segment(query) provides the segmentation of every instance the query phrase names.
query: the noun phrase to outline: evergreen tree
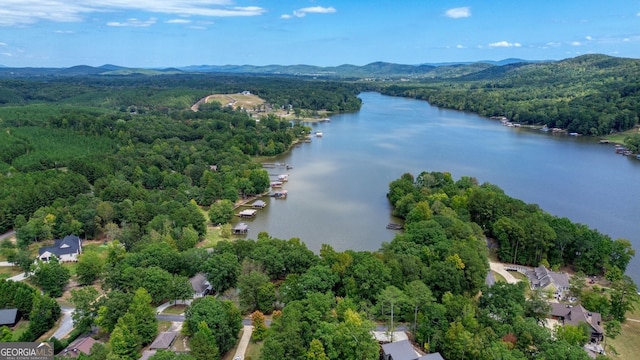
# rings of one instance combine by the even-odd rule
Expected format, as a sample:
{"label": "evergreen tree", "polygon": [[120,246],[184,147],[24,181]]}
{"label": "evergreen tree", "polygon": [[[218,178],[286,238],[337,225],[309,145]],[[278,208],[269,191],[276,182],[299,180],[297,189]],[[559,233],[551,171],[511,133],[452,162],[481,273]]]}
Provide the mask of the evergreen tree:
{"label": "evergreen tree", "polygon": [[111,349],[107,359],[110,360],[136,360],[138,357],[138,339],[134,332],[126,323],[123,319],[120,319],[116,325],[110,337],[109,344]]}
{"label": "evergreen tree", "polygon": [[151,297],[147,291],[143,288],[139,288],[135,293],[131,304],[129,308],[128,314],[131,314],[134,319],[133,331],[138,335],[142,346],[150,343],[157,336],[157,322],[155,310],[151,305]]}
{"label": "evergreen tree", "polygon": [[190,355],[199,360],[215,360],[219,359],[219,351],[216,342],[216,340],[206,322],[202,321],[198,324],[198,329],[194,335],[189,339]]}

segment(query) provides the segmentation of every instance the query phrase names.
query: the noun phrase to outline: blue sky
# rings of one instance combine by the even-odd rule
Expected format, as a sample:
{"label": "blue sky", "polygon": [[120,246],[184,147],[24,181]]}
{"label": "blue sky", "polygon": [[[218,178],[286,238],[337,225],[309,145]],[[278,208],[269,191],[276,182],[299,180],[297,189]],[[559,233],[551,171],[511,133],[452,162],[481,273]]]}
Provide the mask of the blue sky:
{"label": "blue sky", "polygon": [[563,59],[589,53],[599,53],[623,57],[640,58],[640,0],[559,0],[555,1],[441,0],[117,0],[0,0],[0,64],[15,67],[63,67],[81,64],[99,66],[107,63],[131,67],[164,67],[209,64],[291,65],[296,64],[331,66],[346,64],[363,65],[376,61],[412,64],[461,61],[498,60],[512,57],[533,60]]}

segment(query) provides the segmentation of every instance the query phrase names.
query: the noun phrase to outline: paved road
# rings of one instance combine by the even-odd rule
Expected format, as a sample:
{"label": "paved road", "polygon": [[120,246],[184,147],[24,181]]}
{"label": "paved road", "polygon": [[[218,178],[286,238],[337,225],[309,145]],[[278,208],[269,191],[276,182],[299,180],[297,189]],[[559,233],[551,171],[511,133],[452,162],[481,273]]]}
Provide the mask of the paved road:
{"label": "paved road", "polygon": [[507,283],[514,284],[520,281],[520,280],[514,277],[510,272],[505,269],[503,264],[501,263],[493,262],[489,262],[490,266],[490,269],[503,276],[507,282]]}

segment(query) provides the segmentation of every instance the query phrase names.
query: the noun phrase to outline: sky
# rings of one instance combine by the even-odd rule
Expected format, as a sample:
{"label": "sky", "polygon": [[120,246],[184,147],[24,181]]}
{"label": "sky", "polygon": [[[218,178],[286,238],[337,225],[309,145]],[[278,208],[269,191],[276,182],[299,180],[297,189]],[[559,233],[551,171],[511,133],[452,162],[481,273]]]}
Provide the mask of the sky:
{"label": "sky", "polygon": [[406,64],[461,62],[515,58],[530,60],[558,60],[591,53],[598,53],[621,57],[640,58],[640,0],[559,0],[555,1],[507,0],[186,0],[0,0],[0,65],[15,67],[67,67],[77,65],[100,66],[106,64],[145,68],[161,68],[194,65],[297,65],[337,66],[343,64],[363,65],[378,61]]}

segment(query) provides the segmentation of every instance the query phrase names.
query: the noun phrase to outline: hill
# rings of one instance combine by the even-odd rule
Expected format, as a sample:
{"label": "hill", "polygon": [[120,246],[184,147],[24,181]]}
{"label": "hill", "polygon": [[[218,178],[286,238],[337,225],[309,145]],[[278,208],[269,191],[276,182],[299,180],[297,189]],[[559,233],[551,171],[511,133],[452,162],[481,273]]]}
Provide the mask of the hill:
{"label": "hill", "polygon": [[483,69],[458,76],[441,76],[439,81],[386,85],[375,88],[383,93],[391,95],[412,97],[426,100],[437,106],[473,112],[486,116],[504,116],[517,123],[564,129],[568,132],[594,136],[601,136],[630,129],[638,124],[640,109],[640,60],[593,54],[553,62],[529,63],[515,63],[499,66],[487,66]]}

